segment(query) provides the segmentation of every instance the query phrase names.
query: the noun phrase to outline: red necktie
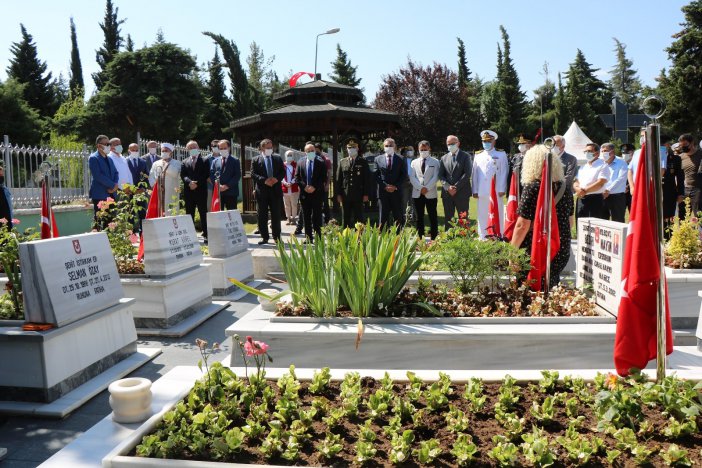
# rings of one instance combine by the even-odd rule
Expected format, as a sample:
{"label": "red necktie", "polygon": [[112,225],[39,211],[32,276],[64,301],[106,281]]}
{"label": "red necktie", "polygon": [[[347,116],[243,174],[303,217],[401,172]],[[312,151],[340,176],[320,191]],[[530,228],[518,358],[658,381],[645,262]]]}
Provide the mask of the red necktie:
{"label": "red necktie", "polygon": [[392,156],[388,156],[388,171],[391,171],[392,169]]}

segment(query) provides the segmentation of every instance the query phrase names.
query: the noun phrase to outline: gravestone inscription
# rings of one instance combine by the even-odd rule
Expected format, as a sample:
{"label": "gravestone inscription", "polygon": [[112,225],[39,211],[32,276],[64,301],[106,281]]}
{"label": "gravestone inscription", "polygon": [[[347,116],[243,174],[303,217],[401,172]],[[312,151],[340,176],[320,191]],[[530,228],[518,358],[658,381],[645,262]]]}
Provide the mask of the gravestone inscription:
{"label": "gravestone inscription", "polygon": [[208,244],[210,257],[219,258],[226,258],[240,253],[246,251],[248,247],[248,243],[241,214],[238,210],[223,211],[207,213],[208,231]]}
{"label": "gravestone inscription", "polygon": [[146,275],[155,276],[167,276],[199,265],[203,258],[197,238],[194,224],[189,214],[169,217],[147,219],[143,220],[144,252],[144,267]]}

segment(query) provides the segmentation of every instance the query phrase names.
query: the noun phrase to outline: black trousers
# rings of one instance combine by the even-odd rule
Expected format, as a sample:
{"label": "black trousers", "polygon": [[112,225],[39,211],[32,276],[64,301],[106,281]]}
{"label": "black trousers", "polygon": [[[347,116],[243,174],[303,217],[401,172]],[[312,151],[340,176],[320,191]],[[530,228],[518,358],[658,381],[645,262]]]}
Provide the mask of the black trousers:
{"label": "black trousers", "polygon": [[[700,198],[700,189],[695,187],[691,187],[685,186],[684,190],[685,194],[685,198],[690,198],[690,206],[693,213],[693,216],[696,215],[699,210]],[[685,204],[685,199],[684,201],[678,205],[678,209],[679,217],[682,220],[686,219],[687,214],[687,210]]]}
{"label": "black trousers", "polygon": [[302,200],[304,223],[305,236],[310,240],[314,240],[314,234],[321,237],[321,229],[323,222],[323,199],[320,197],[306,197]]}
{"label": "black trousers", "polygon": [[[204,238],[207,238],[207,191],[205,190],[200,193],[196,192],[186,193],[184,196],[185,210],[192,218],[194,223],[195,217],[195,211],[197,210],[200,217],[202,230]],[[187,186],[185,190],[188,190]]]}
{"label": "black trousers", "polygon": [[298,212],[298,216],[296,228],[296,232],[302,232],[304,227],[304,207],[301,199],[299,202]]}
{"label": "black trousers", "polygon": [[342,203],[343,209],[343,227],[352,227],[358,222],[365,222],[363,215],[363,209],[364,205],[362,200],[349,200],[348,198],[344,198]]}
{"label": "black trousers", "polygon": [[378,199],[379,209],[379,222],[381,228],[387,228],[390,221],[391,214],[399,232],[404,222],[404,210],[402,204],[402,190],[397,190],[391,193],[381,189],[380,195]]}
{"label": "black trousers", "polygon": [[619,193],[617,194],[611,194],[603,200],[603,207],[604,211],[603,216],[604,219],[612,219],[610,220],[625,223],[626,203],[626,193]]}
{"label": "black trousers", "polygon": [[430,235],[432,240],[434,240],[438,234],[437,204],[438,200],[437,198],[429,199],[425,197],[422,193],[418,198],[413,199],[416,216],[416,223],[418,235],[423,239],[425,229],[424,218],[425,206],[429,217],[430,225]]}
{"label": "black trousers", "polygon": [[456,193],[456,196],[451,196],[447,191],[442,193],[442,200],[444,208],[445,224],[445,228],[448,229],[451,227],[450,222],[454,217],[458,217],[463,212],[469,213],[470,193],[464,194],[466,195]]}
{"label": "black trousers", "polygon": [[267,194],[263,195],[259,193],[256,198],[257,202],[257,212],[259,233],[264,241],[269,241],[268,221],[270,212],[272,237],[276,241],[280,239],[281,231],[281,213],[283,202],[282,197],[282,193],[278,195],[274,194]]}
{"label": "black trousers", "polygon": [[326,224],[330,221],[330,210],[329,195],[329,191],[324,191],[326,192],[323,192],[322,208],[323,212],[323,223]]}
{"label": "black trousers", "polygon": [[237,209],[238,196],[235,196],[226,194],[226,190],[225,192],[220,194],[221,205],[220,210],[232,210]]}
{"label": "black trousers", "polygon": [[589,194],[578,200],[577,211],[577,217],[578,219],[587,217],[604,218],[603,214],[604,208],[602,194]]}

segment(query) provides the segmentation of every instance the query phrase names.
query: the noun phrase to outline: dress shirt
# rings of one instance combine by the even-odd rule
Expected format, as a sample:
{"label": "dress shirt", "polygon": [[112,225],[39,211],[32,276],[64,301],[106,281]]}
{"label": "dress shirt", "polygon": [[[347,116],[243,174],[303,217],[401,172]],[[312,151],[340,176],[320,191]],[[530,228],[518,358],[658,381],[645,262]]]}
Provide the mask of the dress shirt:
{"label": "dress shirt", "polygon": [[[576,178],[578,181],[581,188],[586,188],[600,179],[604,179],[607,181],[611,180],[612,174],[611,170],[608,165],[603,162],[600,157],[591,163],[587,163],[580,167]],[[587,195],[594,194],[601,194],[604,190],[604,185],[594,191],[588,191]]]}
{"label": "dress shirt", "polygon": [[626,188],[628,166],[624,160],[615,156],[612,162],[607,165],[612,173],[609,181],[604,186],[604,190],[608,191],[611,194],[615,194],[624,193]]}
{"label": "dress shirt", "polygon": [[116,169],[117,169],[119,177],[118,184],[121,188],[125,184],[133,184],[133,178],[126,159],[122,155],[110,152],[109,156],[112,160]]}

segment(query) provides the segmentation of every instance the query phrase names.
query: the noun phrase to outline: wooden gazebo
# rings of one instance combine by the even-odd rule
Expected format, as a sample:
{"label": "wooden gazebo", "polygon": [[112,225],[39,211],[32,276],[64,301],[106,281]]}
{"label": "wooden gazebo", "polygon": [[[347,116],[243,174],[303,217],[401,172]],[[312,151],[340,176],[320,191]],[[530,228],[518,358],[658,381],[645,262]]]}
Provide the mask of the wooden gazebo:
{"label": "wooden gazebo", "polygon": [[[330,144],[332,149],[333,170],[336,174],[340,144],[352,138],[364,143],[371,139],[381,139],[396,133],[400,126],[400,119],[396,113],[375,109],[362,105],[363,95],[359,89],[341,84],[318,80],[291,88],[277,94],[274,99],[281,107],[242,118],[232,122],[231,127],[243,149],[248,146],[258,147],[258,141],[269,137],[276,145],[280,143],[290,146],[297,146],[300,150],[306,141],[313,141]],[[256,211],[252,195],[252,183],[250,175],[250,163],[242,154],[241,162],[242,166],[243,207],[245,212]]]}

